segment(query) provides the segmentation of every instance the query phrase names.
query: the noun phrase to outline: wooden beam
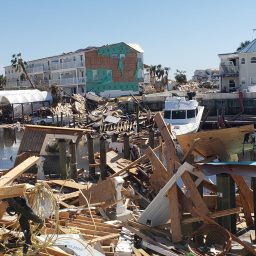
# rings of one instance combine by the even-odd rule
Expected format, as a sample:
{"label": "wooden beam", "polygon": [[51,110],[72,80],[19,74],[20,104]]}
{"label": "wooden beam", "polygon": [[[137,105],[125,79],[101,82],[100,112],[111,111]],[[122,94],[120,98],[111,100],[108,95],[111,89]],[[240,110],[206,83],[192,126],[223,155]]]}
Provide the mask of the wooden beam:
{"label": "wooden beam", "polygon": [[59,130],[57,131],[62,131],[64,132],[66,131],[81,132],[79,133],[84,132],[82,133],[89,132],[93,132],[93,130],[91,129],[72,128],[62,127],[49,126],[35,125],[25,125],[25,128],[37,129],[41,129],[45,130],[45,129],[53,131],[53,132]]}
{"label": "wooden beam", "polygon": [[243,177],[236,175],[232,175],[231,174],[232,178],[238,187],[242,206],[246,221],[246,223],[248,227],[253,225],[253,219],[251,214],[253,211],[253,204],[254,206],[253,197],[253,193],[246,183]]}
{"label": "wooden beam", "polygon": [[200,219],[207,223],[212,224],[213,224],[220,226],[218,227],[228,232],[232,239],[241,245],[249,252],[253,255],[256,256],[256,252],[254,248],[249,244],[241,240],[226,229],[224,228],[216,222],[209,217],[200,212],[198,209],[194,208],[191,210],[200,217]]}
{"label": "wooden beam", "polygon": [[204,214],[208,214],[210,212],[199,192],[195,184],[188,171],[185,171],[182,175],[181,177],[185,185],[189,192],[190,197],[193,203],[198,210]]}
{"label": "wooden beam", "polygon": [[90,243],[88,244],[93,244],[99,242],[105,241],[106,240],[118,238],[120,235],[120,233],[116,234],[115,232],[115,234],[111,234],[100,237],[94,238],[86,242]]}
{"label": "wooden beam", "polygon": [[[236,214],[241,212],[241,208],[239,207],[235,208],[234,208],[226,210],[219,211],[211,213],[208,216],[211,218],[217,218],[229,215]],[[182,224],[187,224],[200,221],[202,219],[199,217],[189,217],[191,218],[186,218],[182,220]]]}
{"label": "wooden beam", "polygon": [[3,187],[0,189],[0,200],[4,199],[11,198],[19,196],[24,196],[25,192],[27,188],[27,185],[25,184],[20,184],[16,185]]}
{"label": "wooden beam", "polygon": [[3,187],[9,184],[10,184],[18,177],[27,170],[37,163],[39,159],[39,157],[35,156],[31,156],[21,163],[12,169],[7,173],[0,178],[0,187]]}
{"label": "wooden beam", "polygon": [[[154,121],[155,121],[162,136],[165,142],[165,145],[167,149],[166,155],[167,167],[167,174],[168,172],[169,177],[172,177],[174,173],[175,166],[176,156],[175,146],[170,132],[160,112],[158,112],[155,116]],[[169,190],[168,193],[169,204],[170,210],[171,225],[172,241],[174,242],[178,242],[182,240],[181,221],[180,217],[180,213],[177,188],[176,182]]]}

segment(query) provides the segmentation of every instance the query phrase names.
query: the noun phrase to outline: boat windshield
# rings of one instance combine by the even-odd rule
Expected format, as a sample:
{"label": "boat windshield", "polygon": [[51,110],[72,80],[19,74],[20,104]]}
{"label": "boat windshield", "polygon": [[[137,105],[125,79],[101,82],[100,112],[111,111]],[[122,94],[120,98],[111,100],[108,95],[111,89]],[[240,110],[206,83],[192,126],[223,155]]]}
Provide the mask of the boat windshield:
{"label": "boat windshield", "polygon": [[175,110],[177,111],[172,111],[172,119],[186,119],[186,110]]}
{"label": "boat windshield", "polygon": [[193,110],[187,110],[187,118],[193,118],[196,116],[196,112],[195,109],[191,109]]}
{"label": "boat windshield", "polygon": [[164,111],[164,118],[167,119],[171,119],[171,111]]}

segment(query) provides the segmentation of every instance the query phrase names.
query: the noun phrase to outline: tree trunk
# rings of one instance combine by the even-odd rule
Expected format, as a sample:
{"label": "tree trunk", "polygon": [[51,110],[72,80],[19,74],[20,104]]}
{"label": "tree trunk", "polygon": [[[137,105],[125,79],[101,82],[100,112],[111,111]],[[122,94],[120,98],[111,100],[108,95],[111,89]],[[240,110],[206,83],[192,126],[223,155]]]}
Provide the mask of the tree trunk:
{"label": "tree trunk", "polygon": [[29,82],[32,88],[35,89],[36,88],[32,82],[28,75],[25,67],[23,63],[21,62],[20,64],[23,71],[26,77],[26,78]]}

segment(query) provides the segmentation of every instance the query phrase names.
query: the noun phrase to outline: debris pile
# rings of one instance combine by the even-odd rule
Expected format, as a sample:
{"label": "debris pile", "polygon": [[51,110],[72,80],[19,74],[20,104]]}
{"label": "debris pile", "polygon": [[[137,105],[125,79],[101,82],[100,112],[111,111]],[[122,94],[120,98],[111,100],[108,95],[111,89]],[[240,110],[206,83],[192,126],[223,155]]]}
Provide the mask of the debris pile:
{"label": "debris pile", "polygon": [[[255,167],[247,162],[234,162],[234,155],[253,147],[244,143],[244,138],[250,136],[254,131],[253,125],[182,135],[175,137],[165,123],[159,112],[153,118],[160,137],[155,141],[156,134],[152,127],[148,133],[138,131],[132,135],[119,132],[119,139],[110,142],[108,153],[105,149],[105,141],[103,135],[100,140],[100,152],[88,152],[89,170],[77,170],[73,146],[81,136],[87,134],[88,150],[91,145],[91,130],[87,129],[32,126],[26,126],[16,166],[0,177],[0,188],[1,210],[0,214],[1,250],[5,255],[129,255],[143,256],[150,255],[228,255],[242,255],[243,251],[256,256],[256,252],[252,243],[245,242],[240,234],[248,232],[253,224],[254,201],[253,192],[245,181],[245,176],[255,177]],[[42,152],[47,152],[46,148],[51,138],[59,139],[60,170],[55,170],[54,174],[47,173],[43,160]],[[101,110],[105,120],[115,121],[115,111],[104,106]],[[70,164],[69,170],[63,161],[67,159],[65,143],[69,144]],[[217,186],[208,179],[209,175],[217,175]],[[34,137],[38,137],[36,145],[29,145]],[[231,185],[232,179],[238,189]],[[210,193],[203,192],[202,186]],[[220,162],[211,162],[216,158]],[[26,141],[29,135],[30,141]]]}

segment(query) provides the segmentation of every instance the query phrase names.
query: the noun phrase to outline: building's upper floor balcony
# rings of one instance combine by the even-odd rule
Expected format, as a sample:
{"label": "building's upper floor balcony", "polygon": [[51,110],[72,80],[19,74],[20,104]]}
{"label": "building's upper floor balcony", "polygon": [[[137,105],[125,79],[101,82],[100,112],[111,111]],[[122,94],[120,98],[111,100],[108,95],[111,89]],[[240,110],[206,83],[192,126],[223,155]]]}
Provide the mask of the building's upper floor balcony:
{"label": "building's upper floor balcony", "polygon": [[222,61],[220,65],[220,76],[224,77],[228,77],[235,76],[235,77],[239,75],[239,69],[238,65],[235,65],[233,61]]}
{"label": "building's upper floor balcony", "polygon": [[43,73],[44,71],[44,66],[42,65],[43,66],[33,67],[27,67],[26,69],[27,73]]}
{"label": "building's upper floor balcony", "polygon": [[50,85],[54,85],[67,86],[71,86],[76,85],[85,84],[86,80],[86,78],[84,77],[72,77],[68,78],[63,78],[57,79],[53,79],[49,81]]}
{"label": "building's upper floor balcony", "polygon": [[77,68],[81,68],[85,67],[83,61],[68,61],[70,62],[65,62],[59,63],[59,62],[54,63],[52,62],[50,66],[50,69],[53,70],[70,69]]}

